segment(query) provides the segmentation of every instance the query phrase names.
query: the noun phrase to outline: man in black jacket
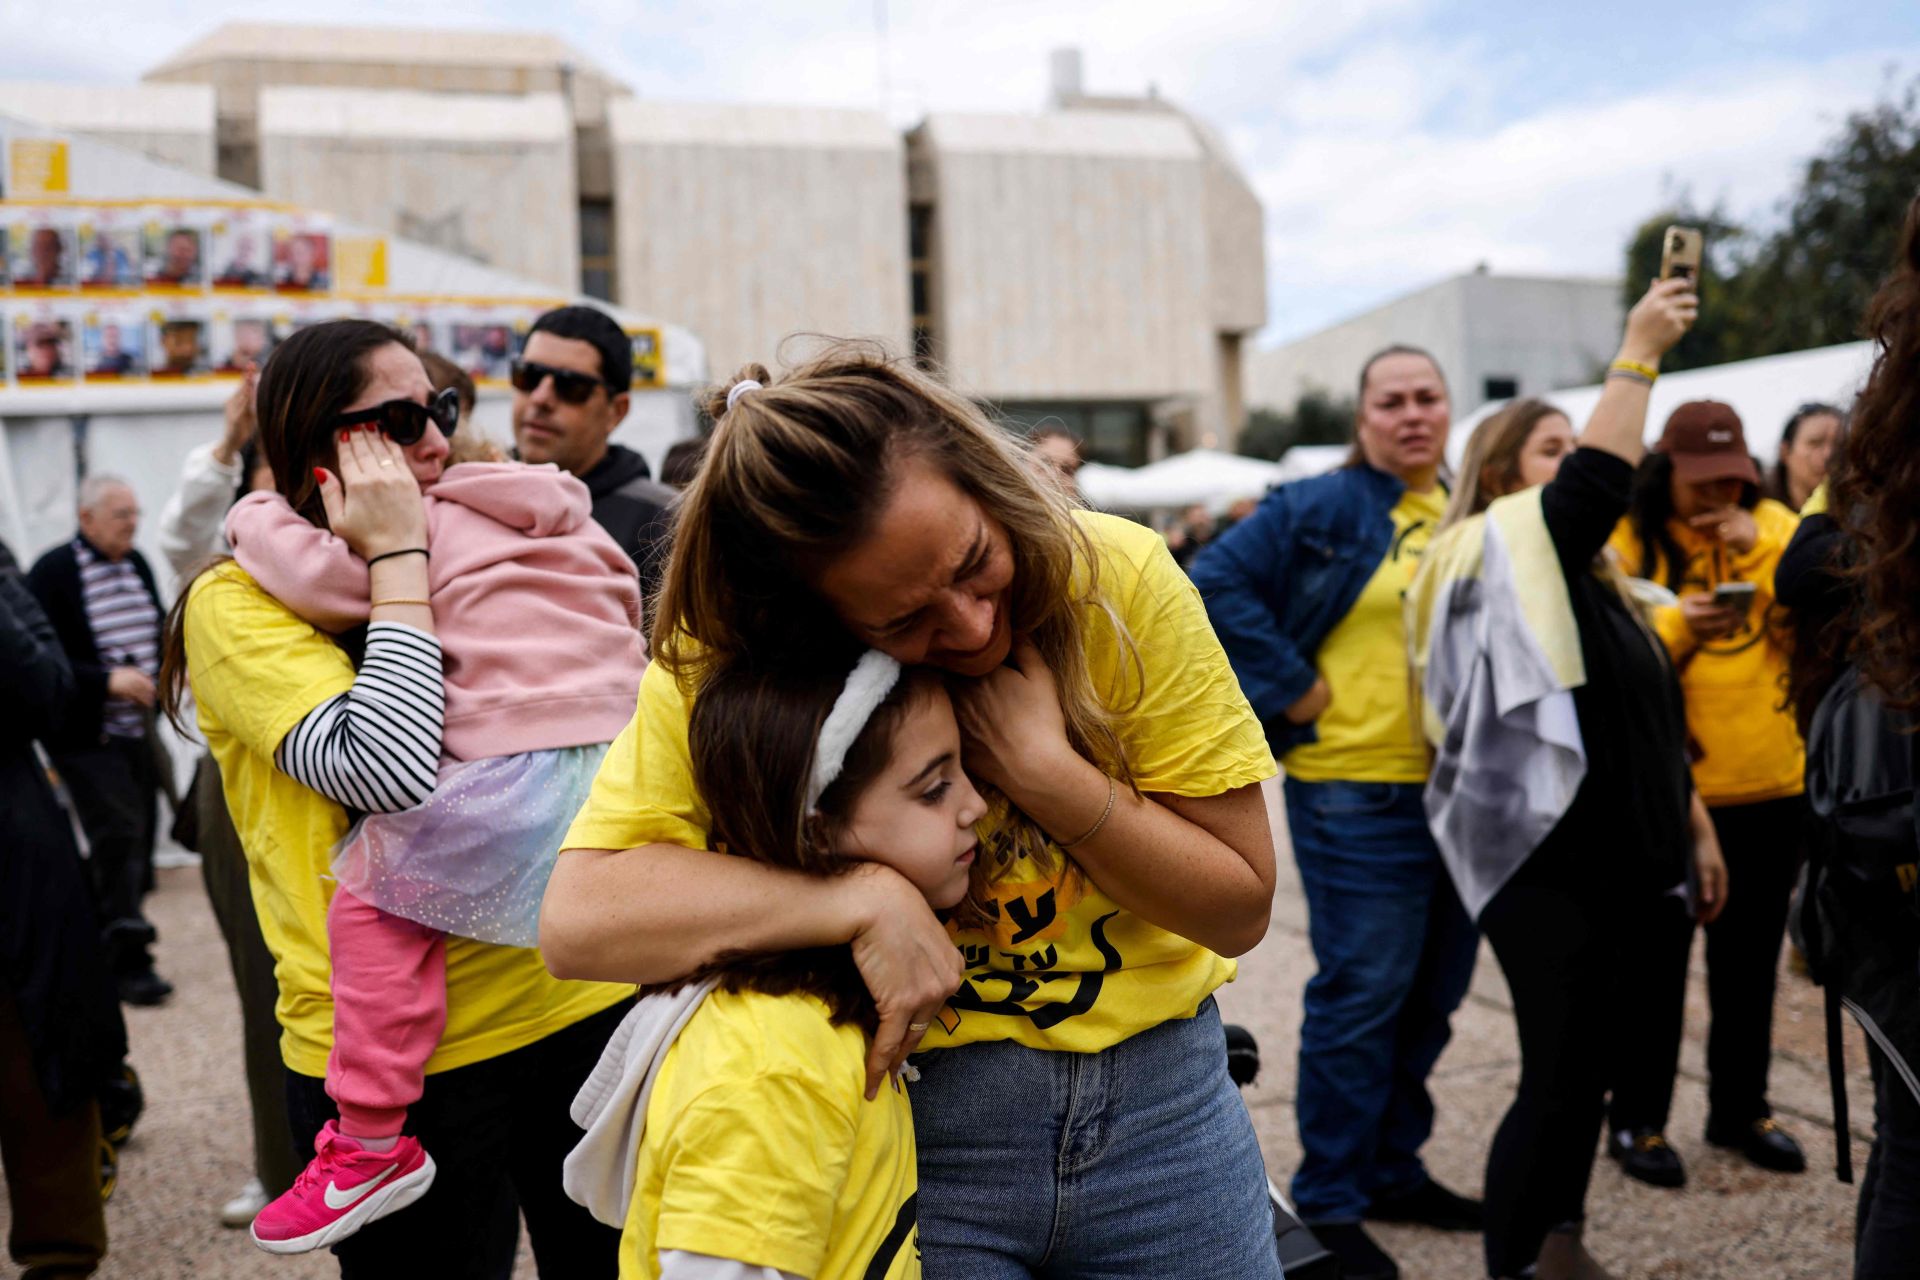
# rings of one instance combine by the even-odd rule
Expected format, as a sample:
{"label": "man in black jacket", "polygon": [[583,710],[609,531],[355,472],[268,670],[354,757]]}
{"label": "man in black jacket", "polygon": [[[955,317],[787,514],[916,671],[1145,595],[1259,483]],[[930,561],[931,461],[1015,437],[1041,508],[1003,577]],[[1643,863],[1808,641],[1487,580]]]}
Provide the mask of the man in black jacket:
{"label": "man in black jacket", "polygon": [[514,362],[512,421],[516,458],[529,463],[553,463],[584,481],[593,497],[593,516],[635,561],[649,607],[657,582],[674,491],[652,479],[645,457],[609,440],[629,411],[632,370],[632,341],[612,318],[593,307],[574,305],[547,312],[534,322],[521,357]]}
{"label": "man in black jacket", "polygon": [[115,477],[95,475],[81,486],[78,537],[45,553],[31,569],[28,582],[50,620],[73,673],[74,693],[61,726],[45,743],[74,800],[91,852],[90,864],[111,961],[123,1000],[149,1006],[164,1001],[173,988],[154,972],[150,947],[156,935],[141,913],[141,900],[152,885],[159,777],[151,731],[163,612],[150,568],[133,545],[140,512],[132,487]]}
{"label": "man in black jacket", "polygon": [[122,1070],[127,1035],[101,955],[94,912],[67,819],[33,751],[33,739],[51,737],[75,690],[75,679],[48,619],[22,581],[9,553],[0,547],[0,1149],[4,1149],[11,1213],[9,1248],[14,1261],[33,1277],[90,1275],[108,1246],[101,1194],[103,1125],[97,1097]]}

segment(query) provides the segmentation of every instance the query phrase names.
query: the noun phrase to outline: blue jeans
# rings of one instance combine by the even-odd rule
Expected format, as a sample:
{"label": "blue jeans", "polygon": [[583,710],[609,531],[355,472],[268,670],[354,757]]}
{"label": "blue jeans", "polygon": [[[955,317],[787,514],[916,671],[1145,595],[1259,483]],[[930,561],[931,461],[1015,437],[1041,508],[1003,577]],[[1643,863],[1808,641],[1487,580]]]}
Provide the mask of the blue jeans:
{"label": "blue jeans", "polygon": [[1005,1042],[977,1043],[922,1055],[914,1061],[922,1077],[910,1086],[919,1156],[918,1220],[924,1272],[928,1280],[999,1280],[1195,1276],[1277,1280],[1281,1275],[1262,1159],[1250,1118],[1227,1074],[1222,1025],[1212,998],[1192,1018],[1167,1021],[1100,1053],[1048,1052]]}
{"label": "blue jeans", "polygon": [[1306,1222],[1358,1222],[1371,1202],[1414,1190],[1429,1177],[1418,1153],[1431,1132],[1434,1110],[1426,1080],[1450,1036],[1449,1018],[1468,990],[1478,941],[1432,840],[1417,784],[1334,781],[1313,783],[1288,778],[1284,787],[1290,832],[1309,911],[1310,939],[1318,969],[1305,991],[1296,1111],[1304,1158],[1292,1184],[1292,1199]]}

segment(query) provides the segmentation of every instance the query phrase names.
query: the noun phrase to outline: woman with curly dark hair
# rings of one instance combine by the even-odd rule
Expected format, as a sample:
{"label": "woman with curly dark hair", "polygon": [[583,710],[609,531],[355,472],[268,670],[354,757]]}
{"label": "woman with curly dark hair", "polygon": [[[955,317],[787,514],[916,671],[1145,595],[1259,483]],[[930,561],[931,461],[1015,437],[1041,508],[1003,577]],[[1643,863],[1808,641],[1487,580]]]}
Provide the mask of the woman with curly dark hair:
{"label": "woman with curly dark hair", "polygon": [[[1809,793],[1820,810],[1827,761],[1842,765],[1839,790],[1850,797],[1867,789],[1867,764],[1887,764],[1886,777],[1913,777],[1911,719],[1920,709],[1920,198],[1909,207],[1897,263],[1868,308],[1865,328],[1876,345],[1875,363],[1856,406],[1828,513],[1814,512],[1780,568],[1781,597],[1796,607],[1817,607],[1831,623],[1820,632],[1824,642],[1797,651],[1793,685],[1809,735]],[[1920,924],[1909,804],[1894,812],[1896,839],[1869,843],[1848,835],[1836,811],[1821,827],[1821,841],[1802,921],[1819,927],[1809,934],[1809,959],[1868,1030],[1876,1100],[1876,1138],[1860,1193],[1855,1280],[1912,1275],[1912,1260],[1920,1255],[1920,1087],[1913,1064],[1920,1063]],[[1853,675],[1837,658],[1848,653],[1863,684],[1858,703],[1876,696],[1889,712],[1876,743],[1864,749],[1822,729]]]}

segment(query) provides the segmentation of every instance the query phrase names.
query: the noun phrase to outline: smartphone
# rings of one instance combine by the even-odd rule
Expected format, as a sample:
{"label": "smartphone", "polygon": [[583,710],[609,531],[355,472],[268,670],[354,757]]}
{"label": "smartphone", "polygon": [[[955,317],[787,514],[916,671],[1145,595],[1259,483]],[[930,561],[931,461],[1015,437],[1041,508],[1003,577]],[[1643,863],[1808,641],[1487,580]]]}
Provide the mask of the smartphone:
{"label": "smartphone", "polygon": [[1703,234],[1699,229],[1676,225],[1668,227],[1664,233],[1660,279],[1683,278],[1698,283],[1703,256]]}
{"label": "smartphone", "polygon": [[1757,584],[1752,582],[1727,582],[1717,586],[1713,592],[1714,604],[1725,607],[1732,607],[1744,613],[1750,610],[1757,592]]}

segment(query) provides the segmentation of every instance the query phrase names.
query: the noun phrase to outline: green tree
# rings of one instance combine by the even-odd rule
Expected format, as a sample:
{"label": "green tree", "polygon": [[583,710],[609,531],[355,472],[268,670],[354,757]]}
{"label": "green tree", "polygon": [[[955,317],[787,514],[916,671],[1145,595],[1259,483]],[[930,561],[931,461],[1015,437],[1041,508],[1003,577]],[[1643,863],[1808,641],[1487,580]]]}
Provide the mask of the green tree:
{"label": "green tree", "polygon": [[1890,86],[1876,106],[1849,115],[1821,152],[1808,161],[1798,186],[1782,204],[1778,224],[1764,234],[1741,228],[1718,209],[1701,212],[1683,194],[1638,227],[1626,247],[1623,295],[1630,306],[1659,269],[1662,229],[1674,223],[1701,227],[1706,232],[1707,256],[1702,282],[1700,320],[1665,363],[1674,370],[1843,343],[1857,338],[1865,305],[1892,266],[1907,207],[1920,189],[1920,78],[1898,92]]}
{"label": "green tree", "polygon": [[1345,443],[1351,436],[1355,407],[1351,399],[1335,397],[1317,386],[1303,394],[1289,413],[1264,408],[1252,409],[1240,436],[1238,450],[1242,455],[1276,460],[1294,445]]}

